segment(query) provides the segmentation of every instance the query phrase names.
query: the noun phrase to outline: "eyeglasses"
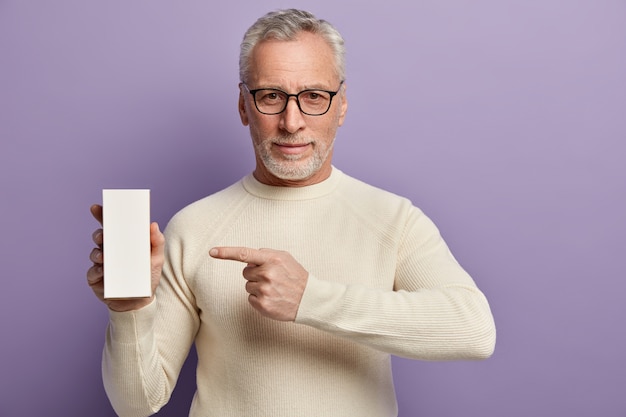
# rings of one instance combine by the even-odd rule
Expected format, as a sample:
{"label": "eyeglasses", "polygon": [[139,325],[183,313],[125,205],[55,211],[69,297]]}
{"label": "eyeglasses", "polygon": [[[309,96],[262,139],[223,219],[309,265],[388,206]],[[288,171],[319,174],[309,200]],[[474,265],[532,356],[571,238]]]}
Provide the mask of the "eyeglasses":
{"label": "eyeglasses", "polygon": [[267,88],[250,90],[246,84],[242,83],[245,88],[253,97],[256,108],[260,113],[268,115],[274,115],[282,113],[286,108],[289,101],[290,97],[295,97],[299,110],[304,114],[312,116],[321,116],[329,111],[333,98],[339,91],[343,82],[342,80],[337,91],[330,91],[318,89],[310,89],[304,90],[296,94],[290,94],[278,89],[271,89]]}

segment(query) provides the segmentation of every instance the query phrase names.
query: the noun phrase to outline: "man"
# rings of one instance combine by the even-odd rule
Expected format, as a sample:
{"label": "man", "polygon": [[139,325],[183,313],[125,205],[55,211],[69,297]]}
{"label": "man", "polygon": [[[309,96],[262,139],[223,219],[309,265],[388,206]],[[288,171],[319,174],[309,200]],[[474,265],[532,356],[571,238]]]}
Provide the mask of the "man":
{"label": "man", "polygon": [[[102,231],[96,230],[88,281],[99,298],[109,305],[110,318],[103,360],[104,387],[119,416],[148,416],[167,402],[192,343],[196,344],[198,356],[197,389],[189,416],[292,416],[397,416],[397,408],[391,375],[390,354],[424,360],[481,359],[492,355],[496,334],[488,303],[466,272],[457,264],[432,222],[407,200],[352,179],[331,165],[335,134],[347,114],[343,39],[331,25],[303,11],[287,10],[262,16],[247,32],[241,46],[239,111],[242,123],[249,128],[256,155],[255,172],[235,184],[184,208],[171,220],[163,237],[155,223],[151,227],[154,296],[148,299],[112,300],[103,298]],[[101,219],[102,207],[92,206],[95,218]]]}

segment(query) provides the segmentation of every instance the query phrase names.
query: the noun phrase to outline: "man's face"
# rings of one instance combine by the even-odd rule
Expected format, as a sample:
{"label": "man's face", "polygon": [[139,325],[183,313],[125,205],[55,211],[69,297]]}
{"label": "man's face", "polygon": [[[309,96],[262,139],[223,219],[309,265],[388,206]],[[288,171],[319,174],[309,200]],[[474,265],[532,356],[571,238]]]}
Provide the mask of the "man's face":
{"label": "man's face", "polygon": [[[249,127],[255,150],[257,164],[254,176],[263,183],[285,186],[302,186],[317,183],[327,178],[331,171],[331,161],[334,141],[337,129],[343,122],[347,108],[347,103],[343,89],[333,98],[329,112],[320,116],[311,116],[301,113],[294,97],[290,98],[286,108],[282,113],[275,115],[260,114],[256,108],[252,95],[242,86],[240,90],[239,109],[242,123]],[[303,32],[293,41],[266,40],[257,44],[251,54],[249,77],[245,84],[252,90],[262,88],[272,88],[281,90],[291,94],[296,94],[305,89],[318,89],[332,91],[339,89],[341,80],[337,76],[331,48],[319,35]]]}

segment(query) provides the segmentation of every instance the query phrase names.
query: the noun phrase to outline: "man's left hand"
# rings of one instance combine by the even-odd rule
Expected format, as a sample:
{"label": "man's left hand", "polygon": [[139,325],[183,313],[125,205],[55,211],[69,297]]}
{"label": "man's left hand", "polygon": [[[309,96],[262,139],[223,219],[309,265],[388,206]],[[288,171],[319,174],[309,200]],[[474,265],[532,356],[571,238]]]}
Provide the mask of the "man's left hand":
{"label": "man's left hand", "polygon": [[213,258],[238,261],[248,264],[243,270],[243,276],[246,280],[245,289],[249,293],[248,300],[251,305],[264,316],[281,321],[294,321],[296,317],[299,306],[308,278],[308,272],[287,252],[268,249],[255,249],[243,247],[215,247],[208,252]]}

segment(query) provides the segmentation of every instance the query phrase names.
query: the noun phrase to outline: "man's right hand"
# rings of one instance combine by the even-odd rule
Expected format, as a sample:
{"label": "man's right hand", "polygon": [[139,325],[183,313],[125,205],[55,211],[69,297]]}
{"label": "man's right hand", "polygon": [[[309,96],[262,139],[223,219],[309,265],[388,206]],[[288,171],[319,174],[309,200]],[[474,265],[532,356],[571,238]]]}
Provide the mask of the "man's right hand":
{"label": "man's right hand", "polygon": [[[164,253],[165,239],[163,235],[160,231],[157,223],[153,222],[150,226],[151,254],[151,273],[152,297],[140,298],[118,299],[104,299],[104,279],[103,264],[104,260],[103,239],[103,232],[102,228],[97,229],[92,236],[93,240],[97,247],[93,249],[90,255],[90,260],[94,263],[87,272],[87,280],[95,295],[112,310],[121,312],[139,309],[151,303],[154,297],[155,291],[159,283],[162,268],[164,260]],[[92,205],[90,210],[95,219],[102,225],[102,217],[103,207],[100,205]]]}

